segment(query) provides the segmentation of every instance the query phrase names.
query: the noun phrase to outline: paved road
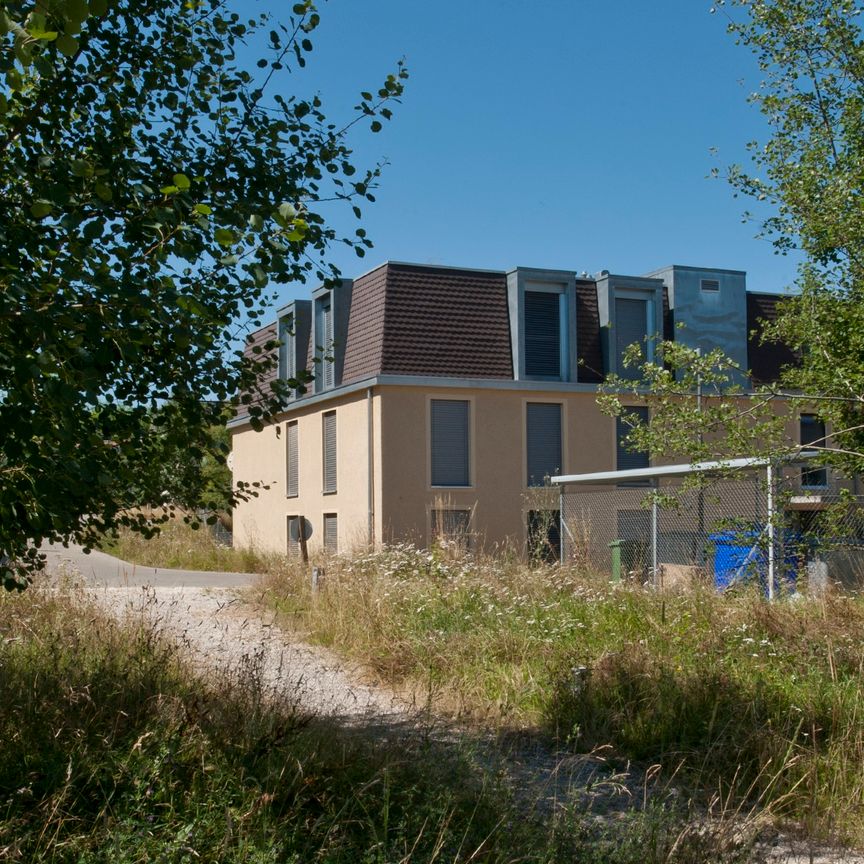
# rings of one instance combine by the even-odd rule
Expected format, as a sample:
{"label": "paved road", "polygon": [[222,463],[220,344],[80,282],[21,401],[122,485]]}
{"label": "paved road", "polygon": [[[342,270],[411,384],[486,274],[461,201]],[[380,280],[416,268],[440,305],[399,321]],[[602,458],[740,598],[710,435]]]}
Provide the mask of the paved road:
{"label": "paved road", "polygon": [[257,577],[252,574],[194,571],[147,567],[125,562],[97,550],[85,554],[80,547],[72,546],[65,548],[60,544],[45,544],[41,551],[47,555],[47,570],[54,572],[64,568],[78,572],[90,583],[107,587],[136,586],[148,585],[154,587],[214,587],[223,588],[244,586],[252,583]]}

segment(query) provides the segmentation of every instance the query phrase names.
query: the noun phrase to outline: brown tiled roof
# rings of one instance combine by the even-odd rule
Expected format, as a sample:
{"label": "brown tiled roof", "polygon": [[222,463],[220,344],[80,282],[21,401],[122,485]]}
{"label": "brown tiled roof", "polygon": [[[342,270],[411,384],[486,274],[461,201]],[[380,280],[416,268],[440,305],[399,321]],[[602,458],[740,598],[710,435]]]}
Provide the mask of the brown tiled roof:
{"label": "brown tiled roof", "polygon": [[756,383],[768,383],[778,380],[782,367],[795,364],[797,360],[794,352],[786,345],[776,342],[763,342],[760,335],[763,328],[762,322],[772,322],[777,318],[778,302],[784,299],[782,295],[747,292],[748,363],[750,368],[752,381]]}
{"label": "brown tiled roof", "polygon": [[[244,348],[244,356],[258,360],[263,359],[269,353],[272,358],[272,368],[263,375],[259,382],[259,392],[270,393],[270,383],[278,377],[278,349],[272,348],[268,350],[264,347],[267,342],[276,340],[276,322],[270,324],[251,333],[247,336]],[[238,415],[248,414],[248,407],[240,404],[237,411]],[[252,404],[260,401],[260,397],[254,398]]]}
{"label": "brown tiled roof", "polygon": [[[390,263],[387,267],[381,372],[387,374],[513,379],[506,279],[504,272],[473,271]],[[349,341],[354,337],[349,331]]]}
{"label": "brown tiled roof", "polygon": [[597,383],[603,381],[604,373],[596,283],[592,281],[576,281],[577,308],[576,312],[577,324],[577,352],[578,358],[577,381],[587,383]]}
{"label": "brown tiled roof", "polygon": [[354,281],[348,325],[348,336],[346,340],[342,378],[344,384],[376,375],[382,367],[382,358],[384,335],[384,310],[388,265],[383,265]]}

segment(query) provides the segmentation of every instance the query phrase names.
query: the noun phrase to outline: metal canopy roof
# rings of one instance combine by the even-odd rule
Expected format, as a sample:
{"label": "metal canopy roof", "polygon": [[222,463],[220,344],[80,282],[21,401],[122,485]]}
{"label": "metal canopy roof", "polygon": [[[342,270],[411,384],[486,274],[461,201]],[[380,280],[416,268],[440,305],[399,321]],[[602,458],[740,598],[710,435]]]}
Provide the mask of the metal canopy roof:
{"label": "metal canopy roof", "polygon": [[663,477],[684,476],[696,473],[708,474],[731,470],[742,470],[753,469],[779,463],[788,464],[802,463],[819,455],[819,451],[799,449],[797,452],[776,458],[752,457],[694,463],[661,466],[644,468],[555,476],[550,478],[550,482],[555,485],[584,484],[615,484],[629,481],[653,479]]}

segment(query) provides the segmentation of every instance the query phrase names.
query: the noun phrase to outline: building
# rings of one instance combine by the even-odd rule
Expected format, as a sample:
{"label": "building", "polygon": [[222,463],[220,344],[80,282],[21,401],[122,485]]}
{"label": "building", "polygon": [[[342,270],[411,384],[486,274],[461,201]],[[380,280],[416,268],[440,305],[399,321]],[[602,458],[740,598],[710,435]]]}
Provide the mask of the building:
{"label": "building", "polygon": [[[621,361],[625,347],[639,342],[651,358],[656,337],[679,339],[707,351],[718,347],[750,371],[754,384],[772,380],[793,357],[782,345],[764,346],[752,335],[760,321],[774,316],[777,295],[747,292],[745,272],[675,265],[639,277],[524,268],[507,272],[389,262],[330,290],[322,288],[278,311],[275,323],[250,336],[249,350],[280,338],[278,374],[289,379],[302,367],[316,370],[309,391],[290,397],[278,422],[257,433],[243,415],[232,421],[234,480],[263,482],[269,488],[237,507],[234,518],[235,544],[282,552],[297,550],[301,519],[310,548],[342,549],[407,540],[423,545],[442,535],[488,549],[506,546],[523,550],[549,508],[544,481],[547,476],[647,465],[647,454],[629,452],[621,445],[627,427],[602,413],[595,402],[598,387],[607,373],[633,374]],[[648,410],[634,401],[633,411]]]}

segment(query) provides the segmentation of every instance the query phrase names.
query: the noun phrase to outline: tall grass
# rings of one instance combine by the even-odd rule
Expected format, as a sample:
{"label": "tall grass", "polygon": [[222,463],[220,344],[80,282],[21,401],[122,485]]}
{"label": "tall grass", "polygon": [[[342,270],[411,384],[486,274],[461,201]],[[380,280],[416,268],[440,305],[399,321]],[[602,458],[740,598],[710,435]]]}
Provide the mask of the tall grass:
{"label": "tall grass", "polygon": [[758,593],[720,596],[707,589],[677,596],[655,594],[640,587],[614,586],[581,573],[549,567],[528,568],[515,560],[477,561],[402,547],[329,562],[323,590],[312,595],[304,572],[287,565],[265,578],[264,601],[312,638],[364,662],[372,673],[444,708],[498,725],[539,727],[581,751],[609,744],[620,759],[662,764],[704,797],[740,807],[745,799],[804,826],[809,832],[864,844],[864,601],[849,596],[768,604]]}
{"label": "tall grass", "polygon": [[28,862],[113,862],[312,862],[384,864],[388,862],[538,862],[578,861],[619,864],[745,860],[740,845],[721,846],[712,832],[683,828],[679,814],[648,808],[619,823],[602,824],[574,808],[543,823],[529,819],[460,747],[438,744],[419,734],[386,743],[361,728],[344,728],[301,715],[284,695],[269,690],[254,657],[233,673],[211,671],[203,681],[185,663],[180,650],[160,637],[158,626],[115,622],[78,593],[31,589],[19,596],[0,595],[0,860]]}
{"label": "tall grass", "polygon": [[122,529],[114,536],[106,536],[100,545],[103,550],[123,560],[143,566],[206,571],[221,571],[247,573],[263,573],[270,569],[275,559],[254,549],[234,549],[218,542],[207,526],[203,525],[196,530],[178,518],[164,523],[156,537],[148,539],[128,529]]}

